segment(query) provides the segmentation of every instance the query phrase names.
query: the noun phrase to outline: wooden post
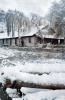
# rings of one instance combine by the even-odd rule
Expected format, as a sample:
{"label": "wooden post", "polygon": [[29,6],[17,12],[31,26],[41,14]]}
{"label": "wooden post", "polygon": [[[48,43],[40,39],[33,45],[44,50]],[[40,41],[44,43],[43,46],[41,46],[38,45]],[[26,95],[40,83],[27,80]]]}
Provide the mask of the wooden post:
{"label": "wooden post", "polygon": [[60,39],[58,39],[58,44],[60,44]]}
{"label": "wooden post", "polygon": [[65,43],[65,36],[64,38],[64,45]]}

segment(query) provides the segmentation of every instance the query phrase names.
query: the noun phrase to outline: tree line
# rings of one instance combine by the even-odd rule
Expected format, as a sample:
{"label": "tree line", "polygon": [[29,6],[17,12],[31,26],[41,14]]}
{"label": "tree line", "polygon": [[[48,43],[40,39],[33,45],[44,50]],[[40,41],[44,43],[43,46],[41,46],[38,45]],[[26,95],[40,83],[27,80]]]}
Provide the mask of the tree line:
{"label": "tree line", "polygon": [[52,3],[52,6],[50,7],[48,15],[46,16],[47,18],[50,22],[50,24],[49,33],[54,34],[54,32],[56,36],[63,35],[65,35],[65,0],[59,0],[61,1],[57,2],[56,1]]}
{"label": "tree line", "polygon": [[[36,14],[32,13],[31,13],[30,17],[28,17],[22,12],[15,10],[9,10],[6,12],[2,10],[0,12],[0,22],[4,22],[6,25],[8,37],[11,33],[13,38],[14,34],[18,32],[18,35],[20,35],[20,33],[26,34],[25,33],[30,31],[32,27],[36,27],[42,25],[43,24],[42,21],[44,18]],[[2,21],[2,19],[3,19],[3,20]]]}

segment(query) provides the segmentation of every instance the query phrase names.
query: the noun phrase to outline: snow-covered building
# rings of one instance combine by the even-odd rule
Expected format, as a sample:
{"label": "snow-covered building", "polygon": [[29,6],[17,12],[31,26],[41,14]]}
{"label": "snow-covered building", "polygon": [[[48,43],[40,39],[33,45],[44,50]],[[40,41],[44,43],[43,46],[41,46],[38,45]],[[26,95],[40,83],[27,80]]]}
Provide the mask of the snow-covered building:
{"label": "snow-covered building", "polygon": [[64,44],[65,42],[65,38],[62,36],[57,36],[57,37],[54,35],[49,35],[45,34],[47,35],[43,35],[44,41],[44,43],[48,43],[55,44]]}
{"label": "snow-covered building", "polygon": [[17,32],[14,36],[13,38],[11,33],[8,37],[7,33],[0,33],[0,45],[7,46],[16,46],[27,47],[31,47],[42,46],[43,44],[43,40],[37,33],[36,35],[37,31],[35,28],[33,32],[33,29],[32,32],[27,33],[23,34],[21,34],[18,36]]}
{"label": "snow-covered building", "polygon": [[5,33],[0,33],[0,45],[7,46],[15,46],[28,47],[43,47],[43,45],[48,43],[53,44],[60,44],[65,43],[65,38],[62,36],[56,36],[55,34],[53,35],[48,34],[47,29],[45,29],[46,27],[44,29],[42,26],[40,30],[36,29],[38,28],[34,28],[29,32],[24,34],[22,33],[18,34],[17,31],[12,38],[12,32],[8,37],[7,32]]}

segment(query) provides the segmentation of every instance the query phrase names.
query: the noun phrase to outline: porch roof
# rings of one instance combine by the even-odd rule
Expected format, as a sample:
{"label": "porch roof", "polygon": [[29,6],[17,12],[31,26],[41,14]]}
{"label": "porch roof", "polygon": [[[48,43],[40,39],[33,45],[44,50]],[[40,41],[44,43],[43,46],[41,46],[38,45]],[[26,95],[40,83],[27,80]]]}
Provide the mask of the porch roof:
{"label": "porch roof", "polygon": [[56,39],[65,39],[63,38],[65,37],[61,36],[49,35],[46,34],[45,36],[43,33],[42,37],[43,35],[43,38],[47,38]]}
{"label": "porch roof", "polygon": [[8,34],[10,35],[8,37],[7,32],[3,33],[0,33],[0,39],[13,38],[19,37],[32,36],[35,34],[36,34],[37,30],[36,28],[33,29],[29,32],[23,33],[21,32],[19,36],[17,30],[12,38],[12,33]]}
{"label": "porch roof", "polygon": [[[17,31],[16,30],[14,36],[12,38],[12,33],[8,34],[10,35],[8,37],[7,32],[3,33],[0,33],[0,39],[13,38],[20,37],[33,36],[35,34],[39,35],[37,34],[38,30],[37,27],[32,27],[31,31],[26,32],[24,33],[20,32],[19,36]],[[42,29],[42,26],[39,28]]]}

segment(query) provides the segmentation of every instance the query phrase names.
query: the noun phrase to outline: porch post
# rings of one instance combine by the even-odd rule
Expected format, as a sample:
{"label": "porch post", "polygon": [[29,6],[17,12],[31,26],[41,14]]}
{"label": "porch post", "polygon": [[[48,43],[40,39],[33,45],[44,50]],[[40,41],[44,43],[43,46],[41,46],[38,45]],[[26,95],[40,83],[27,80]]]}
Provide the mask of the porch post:
{"label": "porch post", "polygon": [[58,39],[58,44],[60,44],[60,39]]}
{"label": "porch post", "polygon": [[64,38],[64,45],[65,43],[65,36]]}

